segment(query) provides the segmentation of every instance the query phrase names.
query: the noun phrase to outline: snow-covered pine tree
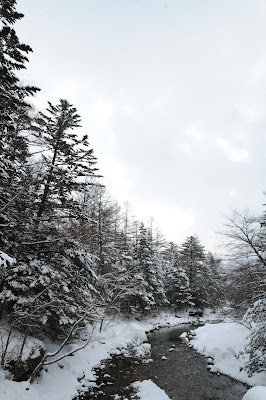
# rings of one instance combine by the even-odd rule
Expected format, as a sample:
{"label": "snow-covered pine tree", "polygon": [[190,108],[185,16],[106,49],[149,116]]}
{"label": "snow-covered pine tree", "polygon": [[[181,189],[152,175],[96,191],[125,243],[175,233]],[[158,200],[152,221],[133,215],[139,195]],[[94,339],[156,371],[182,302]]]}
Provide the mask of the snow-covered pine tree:
{"label": "snow-covered pine tree", "polygon": [[249,359],[245,366],[245,367],[250,377],[251,376],[257,373],[266,371],[266,310],[266,296],[258,300],[249,308],[243,320],[251,326],[251,333],[249,336],[249,341],[246,349],[249,354]]}
{"label": "snow-covered pine tree", "polygon": [[117,258],[109,267],[109,271],[98,276],[97,285],[96,287],[100,294],[104,305],[105,311],[107,314],[119,312],[127,313],[131,313],[132,309],[131,299],[138,293],[137,282],[135,276],[136,269],[135,266],[136,262],[135,261],[130,253],[121,253]]}
{"label": "snow-covered pine tree", "polygon": [[49,101],[46,113],[41,113],[38,119],[35,127],[36,135],[42,148],[42,163],[43,179],[36,218],[36,227],[38,227],[43,217],[54,217],[58,213],[66,213],[72,216],[78,211],[77,193],[81,193],[86,185],[90,184],[91,178],[95,178],[96,166],[96,159],[89,144],[87,134],[80,139],[78,135],[71,130],[80,126],[80,118],[75,107],[74,107],[66,100],[61,99],[58,104],[54,106]]}
{"label": "snow-covered pine tree", "polygon": [[170,264],[167,268],[167,273],[165,279],[165,283],[166,295],[168,300],[170,304],[175,310],[183,308],[183,307],[192,305],[192,297],[189,283],[189,279],[187,274],[180,264],[180,255],[178,251],[177,247],[174,247],[174,252],[171,256],[171,260]]}
{"label": "snow-covered pine tree", "polygon": [[16,75],[16,71],[26,68],[27,57],[27,53],[31,51],[30,47],[20,42],[12,26],[17,21],[24,16],[16,11],[16,0],[0,0],[0,19],[2,26],[0,33],[0,73],[1,77],[0,86],[0,223],[1,227],[0,240],[1,249],[13,255],[17,250],[17,244],[21,235],[21,231],[25,222],[25,216],[27,212],[26,202],[30,203],[32,199],[29,189],[29,184],[32,179],[32,172],[27,163],[29,155],[28,144],[28,139],[25,133],[31,126],[31,119],[29,115],[31,108],[27,101],[27,97],[34,94],[38,89],[30,86],[26,86],[21,83]]}
{"label": "snow-covered pine tree", "polygon": [[181,246],[180,255],[180,261],[182,266],[185,270],[189,278],[190,288],[192,296],[192,300],[196,307],[200,307],[202,308],[215,305],[221,300],[221,292],[219,288],[220,283],[218,277],[217,268],[218,262],[211,253],[207,253],[204,247],[200,242],[197,236],[189,236]]}
{"label": "snow-covered pine tree", "polygon": [[2,27],[0,31],[0,74],[1,78],[0,85],[0,130],[1,134],[12,131],[16,131],[18,126],[21,126],[23,122],[27,121],[28,116],[25,110],[31,109],[26,100],[27,97],[34,94],[38,89],[32,86],[22,84],[16,75],[16,71],[27,68],[25,65],[28,60],[26,55],[33,50],[27,45],[20,42],[12,25],[20,20],[24,15],[16,11],[16,0],[0,0],[0,19]]}
{"label": "snow-covered pine tree", "polygon": [[59,106],[49,106],[50,116],[43,115],[37,122],[38,138],[47,151],[43,157],[42,172],[36,185],[36,190],[30,192],[35,196],[31,200],[24,203],[24,207],[28,214],[24,219],[22,233],[15,256],[16,262],[9,271],[8,275],[4,281],[1,296],[1,303],[5,316],[10,316],[10,320],[26,332],[37,333],[42,330],[51,336],[58,334],[62,336],[80,317],[81,313],[86,312],[90,318],[92,301],[95,261],[86,247],[78,238],[73,239],[79,218],[87,219],[78,201],[78,195],[88,183],[86,180],[94,176],[96,162],[86,136],[80,139],[69,131],[78,125],[80,120],[75,108],[66,101],[61,100]]}
{"label": "snow-covered pine tree", "polygon": [[211,252],[207,252],[205,261],[206,267],[206,284],[208,288],[208,298],[207,302],[208,306],[215,307],[221,305],[224,301],[225,295],[224,288],[221,277],[221,259],[215,256]]}
{"label": "snow-covered pine tree", "polygon": [[163,278],[161,268],[158,257],[151,247],[151,241],[148,233],[143,223],[140,223],[137,243],[135,246],[134,255],[134,259],[136,262],[136,268],[135,275],[137,292],[132,299],[132,305],[139,311],[146,312],[157,307],[161,307],[167,304],[163,282]]}
{"label": "snow-covered pine tree", "polygon": [[152,253],[152,269],[151,269],[147,278],[148,283],[151,285],[156,306],[157,310],[165,307],[169,305],[168,299],[167,299],[165,291],[164,280],[164,264],[160,256],[160,255],[159,251],[155,248]]}
{"label": "snow-covered pine tree", "polygon": [[181,246],[180,251],[180,261],[182,266],[185,270],[187,274],[189,279],[189,283],[192,296],[192,300],[196,307],[200,307],[204,306],[206,299],[207,294],[205,290],[204,279],[205,274],[203,269],[203,265],[205,258],[205,250],[199,240],[197,236],[189,236]]}
{"label": "snow-covered pine tree", "polygon": [[60,339],[65,337],[75,322],[85,314],[84,322],[95,318],[97,312],[94,299],[98,295],[95,289],[95,282],[97,278],[94,272],[95,258],[87,251],[86,247],[76,239],[59,239],[49,243],[36,245],[31,254],[23,255],[19,261],[10,265],[8,275],[4,281],[0,299],[4,317],[13,325],[25,333],[41,337],[45,334],[54,339]]}

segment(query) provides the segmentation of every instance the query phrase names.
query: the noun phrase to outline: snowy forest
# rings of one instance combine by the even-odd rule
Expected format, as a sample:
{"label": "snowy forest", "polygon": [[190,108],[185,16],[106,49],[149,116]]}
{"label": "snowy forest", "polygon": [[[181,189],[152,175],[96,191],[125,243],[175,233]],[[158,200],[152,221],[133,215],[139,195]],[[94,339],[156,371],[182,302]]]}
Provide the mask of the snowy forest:
{"label": "snowy forest", "polygon": [[[1,79],[0,104],[0,284],[1,323],[10,336],[13,330],[21,331],[20,355],[28,335],[41,339],[47,337],[65,344],[72,337],[81,337],[85,325],[103,321],[109,315],[147,315],[151,312],[167,309],[174,313],[180,310],[192,308],[198,310],[225,308],[235,318],[244,318],[244,323],[250,327],[249,360],[245,367],[250,375],[266,370],[266,212],[256,217],[248,212],[234,212],[221,229],[228,255],[221,258],[206,249],[196,234],[187,237],[183,243],[168,242],[155,225],[152,218],[145,224],[136,218],[129,203],[120,204],[109,195],[97,165],[97,159],[87,133],[83,131],[81,118],[76,108],[65,99],[60,99],[56,105],[48,101],[46,110],[37,110],[33,105],[32,98],[39,88],[27,85],[18,78],[18,71],[25,69],[28,61],[27,56],[32,50],[27,44],[21,43],[14,29],[14,24],[24,16],[16,10],[16,0],[0,0],[0,15],[2,26],[0,35]],[[21,362],[20,357],[12,363],[6,351],[8,340],[1,350],[1,369],[14,370],[14,364]],[[37,370],[29,372],[33,380],[41,365]]]}

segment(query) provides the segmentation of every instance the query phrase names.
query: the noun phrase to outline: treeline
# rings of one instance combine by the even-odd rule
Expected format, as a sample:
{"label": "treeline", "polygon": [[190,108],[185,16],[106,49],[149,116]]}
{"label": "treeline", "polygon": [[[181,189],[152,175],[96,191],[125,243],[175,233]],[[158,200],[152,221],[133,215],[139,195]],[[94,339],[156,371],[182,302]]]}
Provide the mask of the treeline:
{"label": "treeline", "polygon": [[[205,250],[196,236],[191,236],[179,247],[173,243],[168,243],[150,223],[148,228],[131,216],[128,204],[121,210],[117,202],[111,199],[106,190],[99,182],[95,166],[95,158],[85,136],[80,140],[73,129],[78,127],[76,110],[64,99],[56,107],[50,104],[45,114],[39,114],[31,120],[31,130],[14,131],[8,136],[2,135],[1,141],[6,155],[1,159],[1,235],[0,239],[2,254],[1,287],[0,299],[2,316],[23,332],[37,336],[45,334],[53,338],[63,338],[72,326],[84,315],[82,322],[102,318],[104,313],[116,311],[127,313],[139,312],[146,313],[155,309],[171,308],[176,309],[189,306],[204,307],[218,305],[222,298],[219,281],[219,271],[220,260]],[[12,153],[11,146],[16,146],[16,154]],[[23,147],[23,153],[18,150]]]}

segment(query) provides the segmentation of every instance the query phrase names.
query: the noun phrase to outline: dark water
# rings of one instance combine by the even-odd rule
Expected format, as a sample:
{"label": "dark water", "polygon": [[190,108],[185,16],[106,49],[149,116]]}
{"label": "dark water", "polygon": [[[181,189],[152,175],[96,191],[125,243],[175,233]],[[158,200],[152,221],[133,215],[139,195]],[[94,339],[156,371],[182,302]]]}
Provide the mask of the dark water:
{"label": "dark water", "polygon": [[[245,386],[225,376],[211,373],[207,369],[207,359],[197,353],[180,339],[180,334],[195,328],[191,325],[179,325],[178,327],[170,328],[162,328],[158,331],[148,334],[149,342],[152,346],[151,363],[143,363],[135,358],[114,356],[111,361],[107,361],[104,368],[99,368],[96,372],[98,377],[97,382],[97,388],[79,399],[113,399],[115,395],[120,396],[120,399],[134,399],[135,395],[130,385],[133,381],[150,379],[165,391],[170,398],[174,400],[241,400],[244,394],[248,390]],[[168,359],[162,360],[163,355]],[[105,376],[107,373],[111,378]]]}

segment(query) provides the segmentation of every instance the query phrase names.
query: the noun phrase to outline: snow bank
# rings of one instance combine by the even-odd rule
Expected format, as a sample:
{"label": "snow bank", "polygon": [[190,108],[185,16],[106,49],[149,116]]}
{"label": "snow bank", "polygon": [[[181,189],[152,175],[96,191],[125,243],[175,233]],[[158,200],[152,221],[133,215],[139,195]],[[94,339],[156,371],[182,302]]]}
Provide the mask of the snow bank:
{"label": "snow bank", "polygon": [[220,323],[218,324],[207,324],[194,330],[195,334],[196,334],[190,342],[196,350],[205,355],[213,358],[213,365],[209,367],[212,372],[219,372],[230,376],[238,380],[253,386],[257,385],[266,386],[266,372],[257,374],[252,377],[248,376],[247,372],[243,369],[245,364],[248,359],[248,356],[245,352],[246,341],[250,331],[242,325],[237,323]]}
{"label": "snow bank", "polygon": [[17,399],[24,400],[24,399],[31,400],[36,400],[38,399],[37,394],[38,393],[34,390],[29,391],[29,384],[26,382],[16,382],[5,380],[3,380],[3,377],[1,373],[0,376],[0,396],[1,400],[19,400]]}
{"label": "snow bank", "polygon": [[[6,325],[0,327],[0,356],[1,358],[4,351],[6,354],[6,361],[15,360],[19,357],[21,351],[21,347],[25,336],[18,331],[14,329],[10,334],[10,328]],[[24,344],[22,356],[22,361],[24,361],[30,356],[32,359],[38,357],[40,354],[40,349],[45,348],[44,343],[40,340],[30,336],[27,336],[26,340]]]}
{"label": "snow bank", "polygon": [[254,387],[247,391],[247,392],[244,396],[242,400],[265,400],[266,398],[266,387],[260,386],[256,386],[258,387]]}
{"label": "snow bank", "polygon": [[163,390],[150,380],[145,380],[141,382],[139,381],[133,383],[133,387],[134,387],[138,390],[137,395],[141,400],[170,400],[170,399]]}

